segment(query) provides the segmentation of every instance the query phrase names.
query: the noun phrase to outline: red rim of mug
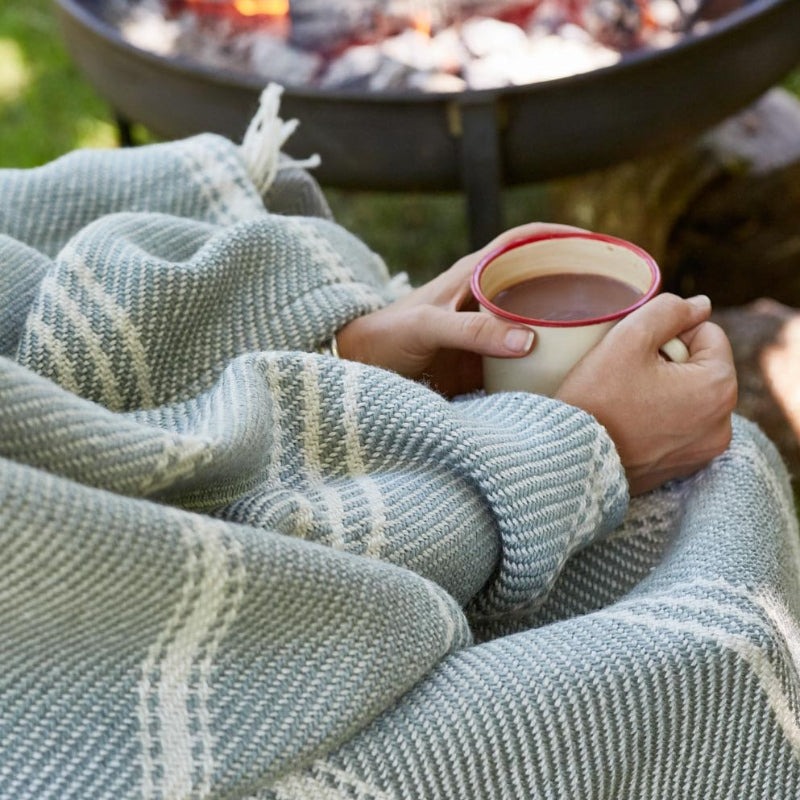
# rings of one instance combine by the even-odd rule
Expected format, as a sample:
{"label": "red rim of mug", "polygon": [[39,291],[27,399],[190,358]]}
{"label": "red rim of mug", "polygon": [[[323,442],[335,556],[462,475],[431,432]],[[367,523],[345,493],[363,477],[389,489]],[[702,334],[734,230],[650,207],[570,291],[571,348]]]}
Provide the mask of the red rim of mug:
{"label": "red rim of mug", "polygon": [[[496,315],[511,321],[529,325],[552,327],[574,327],[613,321],[625,316],[651,299],[660,289],[661,275],[655,259],[643,249],[628,241],[604,234],[569,232],[554,232],[529,236],[511,241],[491,251],[480,260],[474,269],[471,280],[472,293],[478,303]],[[542,320],[521,316],[505,310],[492,303],[483,293],[480,287],[480,279],[486,268],[498,257],[519,247],[539,241],[568,238],[577,239],[586,239],[604,242],[628,249],[641,258],[647,265],[651,272],[652,284],[645,294],[634,303],[620,310],[608,315],[575,320]]]}

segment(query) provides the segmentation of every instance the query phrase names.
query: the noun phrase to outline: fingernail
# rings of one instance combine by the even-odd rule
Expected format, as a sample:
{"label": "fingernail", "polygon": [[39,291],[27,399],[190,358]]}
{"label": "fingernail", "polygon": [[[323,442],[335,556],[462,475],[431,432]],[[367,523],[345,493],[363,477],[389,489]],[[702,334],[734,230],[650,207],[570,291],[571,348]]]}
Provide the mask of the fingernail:
{"label": "fingernail", "polygon": [[505,337],[504,343],[507,349],[512,352],[527,353],[531,348],[534,341],[534,332],[528,329],[516,328],[508,331]]}
{"label": "fingernail", "polygon": [[705,295],[698,295],[687,299],[690,303],[699,309],[707,309],[711,307],[711,301],[709,297]]}

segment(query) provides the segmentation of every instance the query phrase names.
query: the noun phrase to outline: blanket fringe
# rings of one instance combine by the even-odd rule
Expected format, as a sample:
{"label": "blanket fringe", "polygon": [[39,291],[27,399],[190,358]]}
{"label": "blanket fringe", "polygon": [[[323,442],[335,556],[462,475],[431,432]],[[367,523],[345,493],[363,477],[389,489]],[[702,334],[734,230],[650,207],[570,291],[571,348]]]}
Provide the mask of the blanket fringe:
{"label": "blanket fringe", "polygon": [[281,154],[282,147],[298,126],[298,120],[294,119],[287,121],[282,120],[278,114],[283,87],[274,83],[269,83],[260,96],[259,108],[249,125],[240,148],[240,152],[252,181],[263,196],[274,182],[278,170],[291,167],[312,168],[320,165],[320,156],[315,154],[306,159],[296,160]]}

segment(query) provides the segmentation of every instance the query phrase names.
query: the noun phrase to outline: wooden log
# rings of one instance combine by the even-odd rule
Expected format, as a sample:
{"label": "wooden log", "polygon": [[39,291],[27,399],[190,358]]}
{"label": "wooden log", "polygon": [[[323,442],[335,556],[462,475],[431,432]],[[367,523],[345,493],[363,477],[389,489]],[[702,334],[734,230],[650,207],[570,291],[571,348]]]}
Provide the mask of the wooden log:
{"label": "wooden log", "polygon": [[674,225],[667,243],[664,266],[673,277],[673,282],[682,292],[705,291],[713,296],[719,305],[739,305],[764,295],[794,307],[800,306],[800,102],[790,93],[774,90],[759,103],[718,128],[709,140],[714,156],[721,165],[720,174],[697,195]]}
{"label": "wooden log", "polygon": [[439,25],[447,17],[450,0],[290,0],[291,40],[295,46],[326,52],[334,51],[351,42],[372,40],[400,30],[426,18],[430,20],[430,24]]}
{"label": "wooden log", "polygon": [[469,15],[501,16],[505,13],[512,14],[524,7],[533,9],[540,0],[290,0],[291,40],[295,46],[327,52],[334,51],[353,41],[370,41],[397,33],[409,27],[429,27],[436,30]]}

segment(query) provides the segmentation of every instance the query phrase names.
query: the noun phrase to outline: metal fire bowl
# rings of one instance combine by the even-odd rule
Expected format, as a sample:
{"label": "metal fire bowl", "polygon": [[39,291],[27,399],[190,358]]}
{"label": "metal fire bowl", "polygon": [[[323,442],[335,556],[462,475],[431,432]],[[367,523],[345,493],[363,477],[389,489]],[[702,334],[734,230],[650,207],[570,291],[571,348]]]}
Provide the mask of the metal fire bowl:
{"label": "metal fire bowl", "polygon": [[[296,117],[302,123],[287,145],[287,153],[300,157],[319,152],[323,163],[314,173],[320,184],[345,188],[401,190],[454,190],[498,172],[502,184],[535,182],[602,167],[684,141],[750,103],[800,63],[800,0],[757,0],[718,21],[703,35],[689,35],[669,49],[633,54],[615,65],[566,78],[500,89],[429,94],[402,92],[373,93],[289,88],[284,93],[281,113],[284,118]],[[131,46],[101,17],[102,0],[57,0],[56,4],[65,40],[73,58],[94,86],[123,118],[141,123],[158,135],[173,139],[211,130],[239,142],[255,109],[263,80],[209,67],[193,61],[159,56]]]}

